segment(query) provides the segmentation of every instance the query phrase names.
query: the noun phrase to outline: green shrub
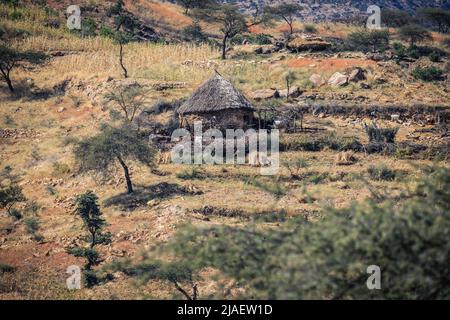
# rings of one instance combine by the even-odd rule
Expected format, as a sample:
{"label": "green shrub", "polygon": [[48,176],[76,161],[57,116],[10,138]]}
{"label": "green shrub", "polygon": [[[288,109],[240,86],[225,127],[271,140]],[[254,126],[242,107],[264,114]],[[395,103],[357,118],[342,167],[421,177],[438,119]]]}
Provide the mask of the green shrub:
{"label": "green shrub", "polygon": [[447,47],[448,48],[450,48],[450,37],[446,37],[443,41],[443,43],[442,41],[443,45]]}
{"label": "green shrub", "polygon": [[399,127],[391,128],[379,128],[376,123],[373,123],[369,125],[365,124],[365,130],[368,137],[370,143],[381,143],[379,144],[388,143],[395,143],[395,139],[397,134],[399,130]]}
{"label": "green shrub", "polygon": [[304,27],[304,31],[307,33],[317,33],[317,29],[314,25],[308,24],[307,23]]}
{"label": "green shrub", "polygon": [[208,37],[204,34],[201,27],[199,23],[194,23],[194,24],[187,26],[186,27],[182,29],[181,34],[184,39],[185,40],[199,42],[203,42],[207,41]]}
{"label": "green shrub", "polygon": [[13,118],[9,115],[5,115],[4,117],[4,121],[3,121],[5,125],[13,125],[15,123]]}
{"label": "green shrub", "polygon": [[21,20],[23,16],[22,12],[18,11],[13,11],[10,15],[10,19],[14,21]]}
{"label": "green shrub", "polygon": [[106,26],[102,26],[100,29],[99,34],[102,38],[103,37],[112,39],[113,38],[115,34],[113,30],[110,28]]}
{"label": "green shrub", "polygon": [[405,57],[407,54],[407,50],[405,46],[402,43],[398,42],[394,42],[393,44],[394,54],[400,58],[401,58]]}
{"label": "green shrub", "polygon": [[348,35],[348,42],[354,49],[359,50],[376,52],[377,51],[382,51],[388,48],[390,37],[389,31],[385,30],[361,30],[353,32]]}
{"label": "green shrub", "polygon": [[280,141],[280,151],[306,151],[317,152],[326,149],[337,151],[353,151],[358,152],[363,151],[364,147],[358,139],[354,137],[341,137],[334,134],[326,134],[319,137],[310,138],[310,136],[292,137],[287,137],[281,140]]}
{"label": "green shrub", "polygon": [[23,214],[22,213],[19,209],[15,208],[11,208],[9,212],[9,216],[13,218],[13,219],[17,221],[22,219],[23,218]]}
{"label": "green shrub", "polygon": [[438,81],[442,79],[443,71],[440,69],[436,67],[432,66],[426,67],[421,68],[423,67],[417,66],[412,72],[413,77],[420,80],[428,82],[434,81]]}
{"label": "green shrub", "polygon": [[85,18],[87,19],[82,19],[81,30],[81,35],[84,37],[95,37],[97,34],[97,22],[92,18]]}
{"label": "green shrub", "polygon": [[17,203],[26,202],[26,197],[24,196],[22,187],[12,183],[8,186],[0,189],[0,209],[6,209],[7,213],[12,217],[18,220],[22,218],[22,214],[19,210],[14,208]]}
{"label": "green shrub", "polygon": [[34,217],[29,217],[24,220],[25,228],[26,232],[34,237],[33,238],[33,239],[39,242],[43,240],[43,237],[37,233],[39,231],[40,225],[39,220],[36,218],[38,217],[32,216]]}
{"label": "green shrub", "polygon": [[436,62],[436,63],[441,61],[441,56],[438,52],[434,51],[433,52],[429,54],[429,58],[431,62]]}
{"label": "green shrub", "polygon": [[300,176],[300,171],[305,168],[309,167],[309,162],[304,158],[297,158],[297,159],[290,161],[285,161],[281,164],[289,171],[292,178],[299,178]]}
{"label": "green shrub", "polygon": [[422,56],[421,55],[418,49],[416,48],[418,47],[412,47],[407,50],[408,57],[409,55],[409,57],[414,59],[418,59]]}
{"label": "green shrub", "polygon": [[368,169],[368,173],[371,179],[379,181],[392,181],[396,178],[396,174],[395,170],[389,169],[386,165],[382,165],[374,166],[376,165],[371,165]]}

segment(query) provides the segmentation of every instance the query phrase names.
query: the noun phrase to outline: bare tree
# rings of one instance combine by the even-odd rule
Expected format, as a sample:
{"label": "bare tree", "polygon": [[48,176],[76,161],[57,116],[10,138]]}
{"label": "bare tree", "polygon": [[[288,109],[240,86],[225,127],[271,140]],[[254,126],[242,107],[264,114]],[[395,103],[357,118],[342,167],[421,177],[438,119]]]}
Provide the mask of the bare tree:
{"label": "bare tree", "polygon": [[133,87],[129,88],[118,88],[113,92],[107,93],[106,98],[115,103],[122,112],[124,116],[125,120],[131,123],[133,122],[138,112],[143,108],[147,96],[146,93],[148,92],[141,87]]}

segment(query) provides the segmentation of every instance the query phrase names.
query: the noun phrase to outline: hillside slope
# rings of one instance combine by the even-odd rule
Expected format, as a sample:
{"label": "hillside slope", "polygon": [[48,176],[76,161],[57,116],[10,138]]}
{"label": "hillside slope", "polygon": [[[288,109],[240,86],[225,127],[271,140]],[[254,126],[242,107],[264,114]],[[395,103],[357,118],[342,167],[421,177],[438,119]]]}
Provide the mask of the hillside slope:
{"label": "hillside slope", "polygon": [[[450,8],[450,2],[446,0],[434,0],[430,1],[426,0],[414,0],[410,1],[400,0],[380,0],[376,1],[370,0],[326,0],[322,1],[310,0],[293,0],[306,8],[298,15],[307,20],[317,21],[334,20],[340,20],[358,13],[365,12],[370,5],[377,5],[383,8],[399,9],[413,13],[419,8],[428,7],[439,7]],[[246,10],[253,10],[258,6],[260,7],[277,3],[287,2],[285,1],[277,0],[273,1],[265,0],[221,0],[225,3],[236,3]]]}

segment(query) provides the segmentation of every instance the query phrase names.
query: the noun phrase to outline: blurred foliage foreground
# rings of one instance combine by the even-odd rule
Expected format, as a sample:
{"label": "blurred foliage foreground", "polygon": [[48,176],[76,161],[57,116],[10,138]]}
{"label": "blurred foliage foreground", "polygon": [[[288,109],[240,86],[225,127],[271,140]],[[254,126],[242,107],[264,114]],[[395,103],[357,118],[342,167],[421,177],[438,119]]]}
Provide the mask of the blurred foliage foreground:
{"label": "blurred foliage foreground", "polygon": [[[264,229],[256,225],[244,228],[224,227],[186,227],[170,243],[146,252],[140,259],[116,262],[112,267],[145,282],[154,279],[169,281],[188,299],[197,299],[197,285],[202,279],[200,271],[210,267],[219,270],[222,275],[235,280],[235,285],[240,288],[242,298],[281,299],[450,299],[450,291],[450,170],[446,168],[429,168],[414,190],[403,193],[399,198],[380,201],[368,201],[343,210],[324,209],[323,218],[315,222],[294,218],[275,229]],[[381,290],[368,290],[366,283],[370,275],[366,272],[369,265],[378,265],[381,270]],[[227,298],[222,292],[211,296],[198,298]],[[163,255],[172,257],[168,262],[157,259]]]}

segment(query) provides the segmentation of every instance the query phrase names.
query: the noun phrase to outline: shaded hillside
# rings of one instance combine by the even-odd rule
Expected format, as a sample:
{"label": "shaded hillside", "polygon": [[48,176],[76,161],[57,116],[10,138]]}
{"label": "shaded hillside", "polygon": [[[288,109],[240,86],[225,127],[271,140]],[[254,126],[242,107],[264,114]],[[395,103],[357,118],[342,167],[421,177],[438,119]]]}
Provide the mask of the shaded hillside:
{"label": "shaded hillside", "polygon": [[[302,4],[306,9],[298,15],[305,19],[317,21],[332,20],[342,20],[358,13],[365,12],[369,5],[377,5],[383,8],[398,9],[414,13],[418,8],[429,7],[441,7],[449,9],[450,7],[450,1],[446,0],[433,0],[429,1],[425,0],[414,0],[410,1],[402,0],[328,0],[321,1],[309,0],[296,0],[295,2]],[[244,10],[252,11],[259,6],[260,7],[277,3],[286,2],[278,0],[274,1],[264,0],[222,0],[222,2],[229,3],[238,3]]]}

